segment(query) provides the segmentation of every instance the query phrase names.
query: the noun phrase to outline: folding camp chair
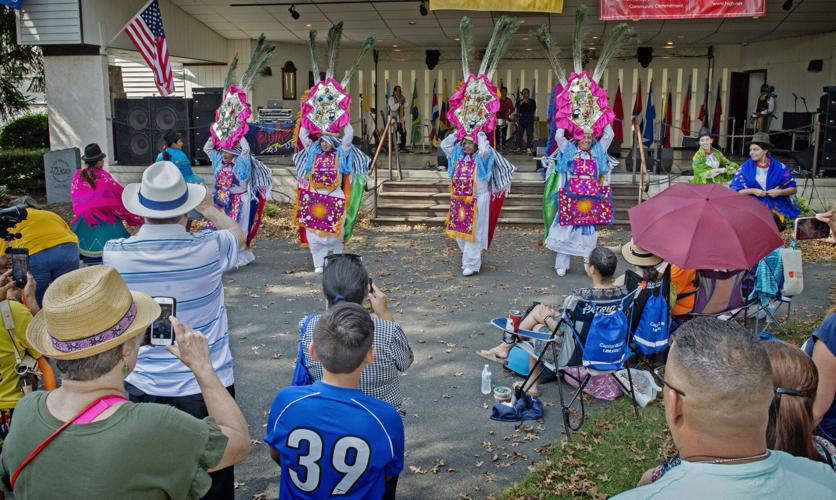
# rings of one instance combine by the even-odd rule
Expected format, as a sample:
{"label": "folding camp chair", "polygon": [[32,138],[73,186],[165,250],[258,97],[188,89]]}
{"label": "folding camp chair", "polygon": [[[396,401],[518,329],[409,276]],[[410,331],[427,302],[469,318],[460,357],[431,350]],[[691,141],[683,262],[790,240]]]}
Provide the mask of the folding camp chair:
{"label": "folding camp chair", "polygon": [[[696,280],[696,290],[689,294],[696,294],[694,307],[692,311],[677,318],[686,320],[701,316],[716,317],[725,320],[734,320],[746,324],[747,317],[745,313],[750,303],[747,298],[753,289],[754,279],[753,273],[748,270],[733,270],[729,271],[717,270],[698,270]],[[683,298],[682,294],[678,298]]]}
{"label": "folding camp chair", "polygon": [[[538,332],[523,330],[518,330],[515,334],[525,341],[517,344],[537,359],[518,391],[518,398],[531,386],[545,367],[557,374],[559,380],[561,376],[570,378],[577,382],[577,387],[565,396],[562,381],[558,380],[558,389],[565,432],[568,440],[572,432],[580,429],[585,419],[585,406],[582,395],[583,391],[594,375],[610,375],[632,400],[636,417],[640,418],[631,375],[628,369],[626,386],[615,374],[628,359],[629,325],[633,301],[638,290],[615,299],[598,300],[584,299],[572,294],[565,300],[560,318],[553,331]],[[610,314],[620,309],[624,311],[628,319],[624,334],[624,355],[618,368],[614,370],[598,370],[584,365],[583,354],[586,340],[593,320],[597,314]],[[571,409],[577,402],[580,412],[579,420],[573,425]],[[504,328],[506,321],[504,317],[491,321],[494,326]],[[584,368],[588,372],[583,376],[579,376],[579,371],[574,373],[567,368]]]}
{"label": "folding camp chair", "polygon": [[[750,311],[748,315],[755,317],[755,332],[767,331],[773,326],[777,327],[780,331],[786,333],[785,323],[790,320],[792,309],[792,298],[803,291],[803,274],[801,258],[801,252],[796,250],[792,244],[791,247],[777,249],[762,259],[756,268],[754,289],[749,298],[756,307],[754,312]],[[786,313],[783,323],[778,317],[783,306],[786,306]],[[762,327],[760,322],[765,319]]]}

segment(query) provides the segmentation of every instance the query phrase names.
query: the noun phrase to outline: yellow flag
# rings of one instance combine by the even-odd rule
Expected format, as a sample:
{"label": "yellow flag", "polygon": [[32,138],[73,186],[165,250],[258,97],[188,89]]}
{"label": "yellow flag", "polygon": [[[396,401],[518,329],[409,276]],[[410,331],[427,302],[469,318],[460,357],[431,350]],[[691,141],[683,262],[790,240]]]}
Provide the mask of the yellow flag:
{"label": "yellow flag", "polygon": [[563,0],[433,0],[429,2],[429,10],[459,10],[492,11],[531,12],[562,13],[563,9]]}

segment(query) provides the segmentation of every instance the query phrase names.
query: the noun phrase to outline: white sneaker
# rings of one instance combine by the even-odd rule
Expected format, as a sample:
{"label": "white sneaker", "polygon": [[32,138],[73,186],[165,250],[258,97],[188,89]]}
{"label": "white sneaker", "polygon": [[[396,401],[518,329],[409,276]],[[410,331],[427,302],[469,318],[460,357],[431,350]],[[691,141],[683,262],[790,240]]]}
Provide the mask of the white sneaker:
{"label": "white sneaker", "polygon": [[556,268],[556,272],[557,276],[562,277],[566,275],[566,269]]}
{"label": "white sneaker", "polygon": [[472,276],[473,275],[477,273],[478,272],[474,270],[469,268],[464,268],[462,272],[462,275],[466,277]]}
{"label": "white sneaker", "polygon": [[323,271],[323,267],[316,267],[314,271],[316,273],[322,273]]}

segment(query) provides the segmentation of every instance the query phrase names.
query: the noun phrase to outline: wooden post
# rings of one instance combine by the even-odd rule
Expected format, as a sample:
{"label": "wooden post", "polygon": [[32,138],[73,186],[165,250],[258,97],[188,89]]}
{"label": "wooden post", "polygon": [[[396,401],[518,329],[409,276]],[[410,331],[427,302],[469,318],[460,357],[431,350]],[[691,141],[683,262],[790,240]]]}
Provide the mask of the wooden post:
{"label": "wooden post", "polygon": [[387,128],[390,129],[386,139],[387,145],[388,163],[389,179],[392,180],[392,148],[394,132],[389,125],[393,121],[390,116],[387,123]]}
{"label": "wooden post", "polygon": [[[645,153],[640,133],[636,127],[635,133],[636,139],[638,143],[638,149],[640,154],[641,162],[640,166],[638,203],[640,204],[642,201],[642,197],[644,192],[645,184],[645,176],[647,171],[646,166],[646,160]],[[634,160],[635,162],[635,155]]]}
{"label": "wooden post", "polygon": [[[631,144],[632,152],[632,184],[636,184],[636,169],[638,160],[637,156],[638,150],[635,137],[634,137]],[[637,128],[637,118],[634,116],[631,121],[632,136],[636,136]]]}
{"label": "wooden post", "polygon": [[817,172],[817,167],[819,155],[820,147],[820,126],[821,122],[816,119],[814,127],[814,137],[813,135],[815,141],[813,157],[813,163],[811,168],[812,176],[815,179]]}

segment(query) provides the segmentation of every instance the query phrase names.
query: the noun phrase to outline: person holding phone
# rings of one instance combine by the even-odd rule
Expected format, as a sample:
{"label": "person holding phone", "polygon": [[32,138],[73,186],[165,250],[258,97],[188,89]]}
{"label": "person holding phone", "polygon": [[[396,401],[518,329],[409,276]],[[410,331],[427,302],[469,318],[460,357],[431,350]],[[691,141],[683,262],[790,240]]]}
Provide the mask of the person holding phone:
{"label": "person holding phone", "polygon": [[742,194],[753,196],[768,207],[772,213],[779,230],[783,230],[787,221],[797,218],[800,212],[792,198],[797,192],[797,185],[791,170],[771,155],[772,146],[768,133],[756,132],[750,145],[750,158],[742,164],[734,176],[729,187]]}
{"label": "person holding phone", "polygon": [[39,209],[37,203],[29,195],[14,199],[10,206],[24,206],[28,216],[9,229],[9,233],[19,233],[22,237],[14,240],[10,243],[0,238],[0,269],[4,269],[12,263],[6,248],[12,247],[28,250],[28,269],[34,276],[37,288],[35,294],[37,303],[41,304],[44,294],[51,283],[60,276],[78,268],[80,263],[79,240],[65,221],[57,214],[51,211]]}
{"label": "person holding phone", "polygon": [[830,235],[825,241],[829,243],[836,243],[836,203],[835,201],[828,211],[822,213],[818,213],[815,215],[816,219],[823,222],[827,224],[830,230]]}
{"label": "person holding phone", "polygon": [[45,390],[55,389],[55,379],[50,363],[26,340],[25,333],[33,315],[40,311],[35,298],[35,281],[31,273],[28,272],[25,287],[19,287],[12,277],[12,271],[10,270],[0,275],[0,451],[8,434],[14,412],[19,400],[23,398],[27,392],[22,384],[18,368],[20,364],[19,360],[28,356],[36,361]]}
{"label": "person holding phone", "polygon": [[[206,337],[171,317],[178,345],[165,348],[196,380],[207,407],[206,418],[196,418],[167,405],[132,403],[124,396],[126,376],[135,368],[146,328],[160,315],[160,307],[146,293],[131,291],[113,267],[92,266],[59,277],[44,298],[43,310],[32,319],[26,331],[27,342],[55,361],[62,376],[62,387],[50,392],[37,391],[18,401],[15,418],[0,458],[0,473],[9,478],[16,498],[54,498],[59,495],[69,498],[116,498],[123,500],[158,498],[199,498],[211,488],[210,472],[239,463],[250,454],[250,435],[245,418],[214,370]],[[34,453],[34,458],[26,464],[24,460]]]}
{"label": "person holding phone", "polygon": [[[412,364],[414,356],[406,335],[400,325],[395,321],[388,308],[388,296],[373,283],[361,260],[360,256],[352,254],[333,254],[326,258],[322,282],[322,288],[328,309],[342,302],[361,304],[368,301],[374,314],[374,362],[363,368],[360,380],[360,388],[364,394],[387,402],[398,408],[402,405],[403,394],[400,385],[400,373],[406,371]],[[313,380],[321,380],[323,376],[323,364],[311,355],[310,348],[314,340],[314,331],[322,315],[312,314],[305,317],[299,324],[301,333],[300,340],[305,354],[304,363]]]}
{"label": "person holding phone", "polygon": [[[143,218],[145,223],[135,235],[127,239],[110,240],[104,248],[103,259],[105,265],[113,266],[123,277],[131,289],[156,297],[172,297],[176,302],[176,316],[186,324],[192,324],[209,341],[212,365],[225,388],[234,396],[234,378],[232,354],[229,345],[229,329],[224,298],[223,274],[236,268],[240,249],[245,245],[245,235],[237,222],[218,209],[204,186],[186,183],[178,168],[170,162],[162,161],[149,166],[144,172],[141,183],[127,184],[121,200],[129,211]],[[139,352],[135,369],[126,379],[126,387],[133,402],[150,402],[171,405],[198,418],[206,418],[209,401],[201,393],[200,383],[188,367],[164,346],[144,346]],[[234,494],[234,469],[229,467],[212,473],[213,486],[205,498],[231,498]],[[216,227],[216,231],[203,231],[193,234],[186,231],[187,215],[194,208]],[[181,342],[175,331],[175,341]]]}

